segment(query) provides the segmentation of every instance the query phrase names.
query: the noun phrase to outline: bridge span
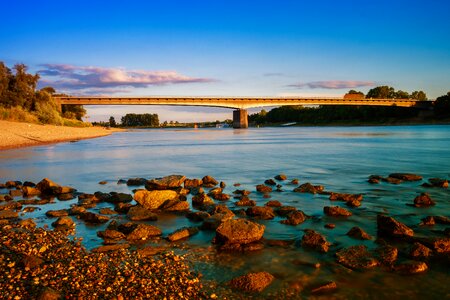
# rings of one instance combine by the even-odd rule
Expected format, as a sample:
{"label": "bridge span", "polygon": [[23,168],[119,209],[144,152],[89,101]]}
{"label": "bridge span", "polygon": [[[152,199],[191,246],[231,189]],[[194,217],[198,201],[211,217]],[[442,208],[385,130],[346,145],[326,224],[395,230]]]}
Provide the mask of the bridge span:
{"label": "bridge span", "polygon": [[197,106],[218,107],[234,109],[233,114],[233,128],[248,128],[248,122],[247,109],[255,107],[307,105],[353,105],[358,106],[362,105],[373,106],[388,106],[411,107],[427,106],[431,101],[419,101],[412,99],[374,99],[358,98],[354,99],[336,98],[318,98],[312,97],[308,98],[292,97],[155,97],[99,97],[95,96],[91,97],[61,96],[54,98],[58,105],[161,105],[184,106]]}

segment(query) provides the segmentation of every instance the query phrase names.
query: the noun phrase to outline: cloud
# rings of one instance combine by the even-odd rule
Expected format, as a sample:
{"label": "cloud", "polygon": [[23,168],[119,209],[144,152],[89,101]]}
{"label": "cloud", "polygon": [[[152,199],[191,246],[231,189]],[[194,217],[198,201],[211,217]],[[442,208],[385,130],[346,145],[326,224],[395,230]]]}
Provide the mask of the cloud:
{"label": "cloud", "polygon": [[279,72],[274,72],[270,73],[264,73],[263,76],[266,77],[272,77],[283,76],[286,74]]}
{"label": "cloud", "polygon": [[99,93],[114,93],[132,90],[129,88],[144,88],[149,86],[158,85],[189,83],[203,83],[215,81],[213,79],[190,77],[179,73],[175,71],[158,71],[136,70],[127,70],[123,68],[109,68],[88,66],[84,67],[62,64],[44,64],[38,72],[43,78],[41,85],[50,85],[58,89],[66,92]]}
{"label": "cloud", "polygon": [[361,87],[374,86],[376,82],[368,81],[349,81],[335,80],[332,80],[328,81],[316,81],[312,82],[300,83],[288,85],[290,87],[299,88],[322,89],[346,89],[357,88]]}

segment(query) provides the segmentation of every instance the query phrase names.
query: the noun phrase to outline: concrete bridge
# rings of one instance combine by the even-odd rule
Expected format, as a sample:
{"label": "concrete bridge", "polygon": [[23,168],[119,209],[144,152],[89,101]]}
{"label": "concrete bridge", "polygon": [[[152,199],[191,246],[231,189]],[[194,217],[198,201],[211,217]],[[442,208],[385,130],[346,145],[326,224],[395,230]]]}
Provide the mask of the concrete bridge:
{"label": "concrete bridge", "polygon": [[186,97],[83,97],[62,96],[54,98],[58,105],[161,105],[184,106],[197,106],[218,107],[234,109],[233,114],[233,128],[248,128],[248,118],[247,109],[254,107],[308,105],[353,105],[358,106],[362,105],[375,106],[425,107],[430,107],[432,101],[419,101],[411,99],[372,99],[358,98],[354,99],[336,98],[314,98],[286,97]]}

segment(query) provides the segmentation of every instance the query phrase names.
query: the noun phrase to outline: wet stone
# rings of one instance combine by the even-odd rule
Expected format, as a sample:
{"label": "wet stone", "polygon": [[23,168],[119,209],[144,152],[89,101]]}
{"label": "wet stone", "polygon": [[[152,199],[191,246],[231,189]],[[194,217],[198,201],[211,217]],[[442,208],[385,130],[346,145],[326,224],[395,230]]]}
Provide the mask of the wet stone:
{"label": "wet stone", "polygon": [[144,207],[151,210],[157,209],[168,200],[175,200],[178,198],[178,194],[174,191],[170,190],[157,190],[151,191],[141,190],[137,190],[134,195],[134,200]]}
{"label": "wet stone", "polygon": [[130,203],[117,203],[115,206],[114,210],[119,213],[124,213],[124,214],[128,213],[129,209],[134,206]]}
{"label": "wet stone", "polygon": [[105,223],[108,221],[109,221],[109,217],[105,216],[104,216],[90,212],[85,212],[80,214],[79,215],[79,216],[83,221],[94,224],[98,224]]}
{"label": "wet stone", "polygon": [[391,178],[393,178],[405,181],[418,181],[422,180],[422,176],[414,174],[406,173],[393,173],[388,176]]}
{"label": "wet stone", "polygon": [[125,234],[119,231],[110,229],[105,229],[107,230],[97,232],[97,236],[101,237],[102,239],[115,240],[121,240],[126,238]]}
{"label": "wet stone", "polygon": [[190,208],[189,204],[187,201],[173,200],[168,200],[165,202],[160,207],[160,209],[164,211],[171,212],[179,212],[188,211]]}
{"label": "wet stone", "polygon": [[256,273],[249,273],[245,275],[232,279],[229,284],[232,288],[247,292],[262,292],[265,288],[271,284],[274,279],[274,276],[267,272],[258,272]]}
{"label": "wet stone", "polygon": [[67,229],[73,229],[75,226],[75,222],[70,217],[66,216],[61,216],[63,217],[60,217],[54,222],[52,224],[53,227]]}
{"label": "wet stone", "polygon": [[319,185],[317,185],[315,186],[310,183],[305,183],[294,189],[294,192],[307,193],[309,193],[314,194],[323,192],[324,188],[323,186]]}
{"label": "wet stone", "polygon": [[299,211],[294,211],[289,213],[287,217],[287,220],[282,220],[280,223],[288,225],[295,225],[293,226],[303,223],[307,218],[307,217],[303,212],[298,210]]}
{"label": "wet stone", "polygon": [[64,210],[50,210],[46,212],[46,215],[49,217],[57,217],[68,216],[69,214],[69,212],[68,211],[63,209]]}
{"label": "wet stone", "polygon": [[274,182],[276,181],[272,179],[268,179],[263,182],[267,185],[271,185],[274,186],[278,183]]}
{"label": "wet stone", "polygon": [[391,266],[395,263],[398,257],[398,250],[396,247],[386,244],[379,247],[378,247],[376,251],[378,260],[384,265]]}
{"label": "wet stone", "polygon": [[0,211],[0,220],[7,219],[19,218],[18,217],[18,212],[11,210],[4,210]]}
{"label": "wet stone", "polygon": [[315,286],[311,288],[311,294],[324,294],[333,292],[337,289],[337,285],[336,282],[332,281],[324,283],[323,283],[316,285]]}
{"label": "wet stone", "polygon": [[422,193],[421,195],[417,196],[414,200],[414,206],[417,207],[427,207],[432,206],[436,204],[431,198],[428,193]]}
{"label": "wet stone", "polygon": [[352,228],[347,232],[347,235],[353,238],[361,240],[370,240],[371,238],[372,237],[359,227],[356,226]]}
{"label": "wet stone", "polygon": [[345,209],[338,206],[334,206],[330,207],[329,206],[325,206],[323,210],[326,215],[334,217],[347,217],[352,215],[353,214],[349,211]]}
{"label": "wet stone", "polygon": [[324,253],[328,252],[330,244],[326,239],[324,236],[317,232],[316,231],[307,229],[304,234],[301,241],[301,246],[305,248],[311,249],[316,251]]}
{"label": "wet stone", "polygon": [[268,193],[272,192],[272,188],[268,186],[261,184],[256,186],[256,190],[261,193]]}
{"label": "wet stone", "polygon": [[411,247],[409,251],[409,257],[415,260],[425,260],[429,258],[432,253],[432,250],[429,248],[420,243],[416,242],[411,246]]}
{"label": "wet stone", "polygon": [[410,228],[394,219],[394,218],[382,215],[377,215],[377,227],[379,236],[385,236],[395,238],[400,238],[411,237],[414,235],[414,231]]}
{"label": "wet stone", "polygon": [[387,182],[391,184],[399,184],[403,182],[401,179],[399,179],[391,177],[386,177],[388,178],[382,178],[382,181]]}
{"label": "wet stone", "polygon": [[361,194],[354,194],[338,193],[334,193],[332,192],[329,197],[329,200],[334,201],[338,201],[351,202],[349,201],[355,202],[353,201],[359,202],[363,200],[363,195]]}
{"label": "wet stone", "polygon": [[145,184],[146,183],[146,179],[144,178],[131,178],[127,180],[126,184],[129,186],[140,186]]}
{"label": "wet stone", "polygon": [[112,208],[103,208],[99,210],[100,215],[101,214],[108,215],[114,215],[118,213],[116,211],[111,209]]}
{"label": "wet stone", "polygon": [[74,199],[76,197],[73,194],[69,193],[63,193],[65,194],[61,194],[57,195],[57,199],[61,201],[66,201]]}
{"label": "wet stone", "polygon": [[181,175],[170,175],[165,177],[161,178],[152,179],[147,181],[145,187],[149,190],[161,190],[174,189],[180,187],[184,182],[186,178],[185,176]]}
{"label": "wet stone", "polygon": [[281,207],[282,205],[282,203],[280,201],[276,200],[271,200],[267,202],[266,201],[265,206],[274,207]]}
{"label": "wet stone", "polygon": [[186,214],[186,217],[192,221],[197,222],[201,222],[210,217],[210,214],[206,212],[200,211],[198,212],[190,212]]}
{"label": "wet stone", "polygon": [[23,194],[22,190],[10,190],[9,193],[10,196],[13,197],[21,197]]}
{"label": "wet stone", "polygon": [[282,207],[278,207],[275,211],[277,215],[282,216],[286,216],[290,213],[297,210],[295,207],[291,206],[280,206]]}
{"label": "wet stone", "polygon": [[203,182],[201,179],[185,179],[184,183],[184,187],[188,189],[197,188],[201,186],[202,186]]}
{"label": "wet stone", "polygon": [[273,219],[275,216],[275,214],[272,208],[270,207],[265,206],[265,207],[258,206],[255,206],[247,208],[246,213],[249,217],[250,216],[260,219],[266,220]]}
{"label": "wet stone", "polygon": [[158,227],[150,225],[144,224],[138,224],[133,230],[130,234],[127,235],[127,240],[132,241],[146,240],[150,238],[159,236],[163,233],[161,231]]}
{"label": "wet stone", "polygon": [[372,256],[365,245],[359,245],[357,246],[353,246],[339,250],[336,254],[337,262],[349,268],[354,269],[366,269],[374,267],[378,265],[378,261],[374,258]]}
{"label": "wet stone", "polygon": [[325,228],[329,229],[333,229],[337,226],[336,225],[332,223],[328,223],[324,225]]}
{"label": "wet stone", "polygon": [[220,225],[216,230],[216,242],[223,244],[246,244],[260,240],[264,234],[265,226],[260,224],[255,223],[248,220],[240,219],[235,220],[233,219],[223,221]]}
{"label": "wet stone", "polygon": [[287,180],[287,176],[284,174],[278,174],[280,175],[276,175],[274,178],[277,180],[282,181]]}
{"label": "wet stone", "polygon": [[399,273],[405,275],[411,275],[420,273],[425,272],[428,268],[427,264],[423,262],[417,261],[410,261],[408,262],[402,263],[395,266],[394,270]]}
{"label": "wet stone", "polygon": [[449,185],[448,180],[439,178],[430,178],[428,183],[421,184],[423,185],[421,186],[428,187],[433,187],[444,188],[448,188]]}
{"label": "wet stone", "polygon": [[235,203],[236,206],[256,206],[256,201],[250,199],[246,197],[243,197],[242,199],[236,202]]}
{"label": "wet stone", "polygon": [[217,185],[218,183],[218,181],[216,179],[209,175],[207,175],[202,178],[203,186],[208,187],[212,187]]}
{"label": "wet stone", "polygon": [[129,208],[127,215],[128,218],[133,221],[142,221],[146,220],[155,221],[157,220],[157,215],[151,211],[139,205],[137,205]]}
{"label": "wet stone", "polygon": [[167,239],[172,242],[187,238],[199,232],[198,228],[196,227],[186,227],[177,230],[174,232],[168,235]]}

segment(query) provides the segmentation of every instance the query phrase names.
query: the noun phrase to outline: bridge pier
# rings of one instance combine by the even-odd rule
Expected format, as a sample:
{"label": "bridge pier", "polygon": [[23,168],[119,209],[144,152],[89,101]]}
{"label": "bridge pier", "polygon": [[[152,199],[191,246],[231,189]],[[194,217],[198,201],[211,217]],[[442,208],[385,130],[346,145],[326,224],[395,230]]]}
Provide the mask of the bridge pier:
{"label": "bridge pier", "polygon": [[246,109],[237,109],[233,111],[233,128],[248,128],[248,113]]}

